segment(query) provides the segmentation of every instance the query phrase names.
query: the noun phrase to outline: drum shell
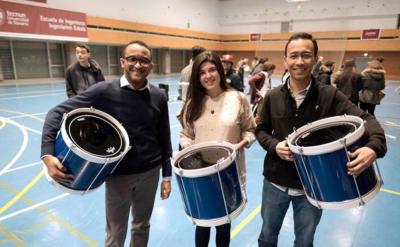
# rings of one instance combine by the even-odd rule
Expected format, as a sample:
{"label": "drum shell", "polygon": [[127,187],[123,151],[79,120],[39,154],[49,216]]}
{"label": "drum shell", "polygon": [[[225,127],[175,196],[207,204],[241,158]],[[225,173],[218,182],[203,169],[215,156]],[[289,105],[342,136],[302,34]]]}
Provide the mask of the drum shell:
{"label": "drum shell", "polygon": [[[216,226],[228,223],[239,215],[244,209],[247,203],[247,199],[243,184],[239,177],[239,168],[237,164],[235,147],[231,144],[226,142],[212,142],[197,143],[177,153],[172,160],[172,168],[175,174],[187,217],[196,225],[206,227]],[[209,151],[215,148],[221,148],[227,150],[229,154],[223,161],[219,160],[217,164],[198,169],[184,169],[179,166],[180,160],[190,156],[197,152],[205,150]]]}
{"label": "drum shell", "polygon": [[[301,177],[306,194],[311,198],[318,201],[328,202],[342,202],[356,198],[358,198],[358,192],[352,176],[347,174],[347,167],[346,165],[348,161],[346,151],[344,148],[334,152],[317,155],[304,155],[294,154],[297,168]],[[371,166],[365,170],[355,179],[362,196],[373,190],[377,183],[377,180],[373,166]],[[367,140],[360,140],[353,144],[347,147],[348,151],[353,151],[360,147],[364,146]],[[307,179],[309,174],[311,180]],[[315,192],[315,198],[313,195]]]}
{"label": "drum shell", "polygon": [[[310,203],[323,209],[336,209],[356,207],[364,204],[372,199],[379,192],[383,182],[377,166],[370,166],[357,176],[348,175],[348,170],[347,165],[349,157],[346,151],[352,152],[359,148],[364,147],[368,141],[365,135],[365,129],[363,120],[356,116],[350,116],[345,115],[341,116],[330,117],[307,124],[290,134],[287,139],[289,148],[294,155],[295,164],[306,195]],[[338,131],[342,131],[346,128],[340,130],[340,126],[354,126],[354,129],[348,133],[343,132],[344,136],[338,135],[338,138],[330,142],[326,142],[330,138],[335,136],[327,132],[327,136],[318,136],[325,134],[314,131],[322,131],[337,126],[339,127]],[[305,139],[310,138],[310,139],[297,146],[297,141],[300,137]],[[321,143],[310,144],[320,139]]]}
{"label": "drum shell", "polygon": [[233,162],[229,167],[219,172],[221,179],[222,189],[220,185],[218,173],[212,175],[194,178],[183,177],[176,174],[177,179],[180,191],[184,190],[183,186],[184,186],[187,194],[187,199],[181,193],[185,206],[185,212],[189,217],[191,212],[193,218],[207,220],[218,218],[226,216],[225,206],[223,197],[225,197],[227,209],[229,214],[233,213],[240,206],[244,199],[241,193],[241,188],[239,180],[237,178],[237,171],[236,162]]}
{"label": "drum shell", "polygon": [[74,191],[83,191],[92,190],[100,186],[104,182],[107,175],[111,173],[118,163],[118,161],[111,162],[107,164],[103,163],[99,163],[93,162],[89,160],[85,160],[79,153],[75,151],[73,147],[68,147],[65,142],[63,138],[61,133],[58,134],[55,145],[55,150],[56,156],[60,161],[66,169],[66,172],[73,175],[74,178],[72,182],[68,183],[64,183],[60,184]]}

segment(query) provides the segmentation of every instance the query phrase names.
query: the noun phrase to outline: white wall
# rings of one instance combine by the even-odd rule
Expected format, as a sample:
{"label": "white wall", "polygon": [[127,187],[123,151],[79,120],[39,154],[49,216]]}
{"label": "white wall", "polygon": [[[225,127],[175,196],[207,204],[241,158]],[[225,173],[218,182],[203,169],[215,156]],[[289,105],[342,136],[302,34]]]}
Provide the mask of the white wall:
{"label": "white wall", "polygon": [[292,31],[326,31],[347,30],[377,28],[397,28],[397,14],[400,14],[400,1],[396,0],[312,0],[300,4],[290,3],[284,0],[226,0],[220,1],[222,14],[219,19],[220,33],[225,34],[238,33],[263,32],[280,32],[280,22],[291,21]]}
{"label": "white wall", "polygon": [[[47,0],[47,7],[82,12],[88,15],[142,23],[159,25],[212,33],[218,33],[219,29],[218,25],[219,1],[217,0],[138,0]],[[188,29],[188,22],[190,26]]]}

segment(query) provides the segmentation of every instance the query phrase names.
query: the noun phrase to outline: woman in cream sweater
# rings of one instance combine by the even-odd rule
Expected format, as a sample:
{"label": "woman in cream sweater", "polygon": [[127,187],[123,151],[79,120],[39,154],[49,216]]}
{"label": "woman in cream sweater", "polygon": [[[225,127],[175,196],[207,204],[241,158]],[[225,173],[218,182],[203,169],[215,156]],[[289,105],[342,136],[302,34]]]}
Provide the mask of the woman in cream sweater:
{"label": "woman in cream sweater", "polygon": [[[223,66],[218,56],[214,52],[206,51],[197,56],[194,62],[188,92],[188,99],[183,107],[183,127],[180,133],[180,143],[183,149],[193,144],[208,141],[226,141],[235,145],[238,157],[239,175],[242,183],[245,184],[245,170],[244,147],[248,147],[255,141],[255,123],[251,112],[250,105],[244,94],[235,90],[230,88],[226,82]],[[217,237],[216,235],[216,246],[229,246],[230,236],[230,223],[216,227]],[[210,228],[197,226],[196,229],[196,246],[208,246],[210,235]]]}

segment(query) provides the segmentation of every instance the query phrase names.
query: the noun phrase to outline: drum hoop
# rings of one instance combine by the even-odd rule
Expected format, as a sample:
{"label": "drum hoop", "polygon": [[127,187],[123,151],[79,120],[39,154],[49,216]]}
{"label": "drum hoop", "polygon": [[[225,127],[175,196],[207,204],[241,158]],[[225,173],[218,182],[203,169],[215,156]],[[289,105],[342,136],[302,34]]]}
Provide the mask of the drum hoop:
{"label": "drum hoop", "polygon": [[[78,108],[64,115],[62,124],[61,129],[61,134],[64,141],[67,147],[71,149],[74,147],[72,151],[77,155],[86,160],[94,163],[103,164],[107,161],[110,163],[117,161],[123,157],[125,153],[129,148],[129,138],[127,133],[125,129],[120,122],[119,122],[113,117],[107,113],[97,109],[93,108]],[[106,118],[102,120],[111,122],[113,126],[117,131],[120,136],[121,141],[125,143],[125,147],[123,151],[120,151],[120,154],[114,157],[102,156],[90,153],[83,149],[72,141],[68,134],[65,126],[67,117],[77,113],[93,113],[97,115],[96,117],[100,116]]]}
{"label": "drum hoop", "polygon": [[89,190],[78,190],[70,188],[56,181],[48,174],[48,170],[46,165],[45,165],[42,160],[42,167],[44,171],[47,181],[54,186],[62,191],[70,194],[79,195],[84,195],[91,192],[95,191],[101,187],[101,186],[96,187]]}
{"label": "drum hoop", "polygon": [[[296,154],[309,155],[317,155],[324,154],[336,151],[342,149],[344,145],[343,142],[348,146],[352,144],[358,140],[362,137],[365,131],[364,123],[362,119],[358,116],[346,115],[340,116],[330,117],[315,121],[304,126],[296,130],[288,136],[288,144],[289,148],[292,152]],[[330,126],[334,126],[340,123],[359,124],[359,127],[354,130],[356,131],[349,133],[344,137],[329,143],[313,146],[304,147],[293,144],[294,140],[295,140],[300,136],[311,130],[318,130],[325,127]]]}
{"label": "drum hoop", "polygon": [[[214,174],[218,172],[218,170],[222,170],[228,167],[236,158],[236,153],[235,146],[228,142],[217,142],[214,141],[210,142],[205,142],[199,143],[192,145],[177,153],[172,159],[171,165],[173,170],[177,175],[185,177],[190,178],[202,177]],[[184,169],[180,168],[175,165],[184,157],[189,153],[195,150],[203,149],[208,147],[223,147],[229,149],[231,152],[229,156],[220,163],[218,169],[215,164],[211,166],[203,168],[197,169]]]}

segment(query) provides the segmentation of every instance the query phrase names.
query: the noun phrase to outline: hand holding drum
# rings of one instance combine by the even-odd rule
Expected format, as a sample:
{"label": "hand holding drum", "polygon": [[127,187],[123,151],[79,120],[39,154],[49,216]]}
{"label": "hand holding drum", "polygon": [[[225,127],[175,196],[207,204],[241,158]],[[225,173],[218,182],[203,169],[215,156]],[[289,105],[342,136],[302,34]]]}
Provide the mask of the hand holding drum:
{"label": "hand holding drum", "polygon": [[281,159],[289,161],[294,161],[293,157],[293,153],[290,150],[288,146],[287,140],[285,140],[283,141],[278,143],[276,147],[275,148],[277,154]]}
{"label": "hand holding drum", "polygon": [[62,183],[67,183],[72,181],[74,177],[70,174],[66,174],[66,169],[60,162],[57,158],[51,155],[47,155],[42,158],[44,164],[46,165],[48,174],[52,178],[57,182]]}
{"label": "hand holding drum", "polygon": [[351,175],[357,176],[363,172],[366,169],[371,166],[376,159],[377,159],[377,155],[375,151],[368,147],[362,147],[352,152],[348,152],[348,155],[351,160],[351,161],[347,163],[348,170],[348,174]]}

